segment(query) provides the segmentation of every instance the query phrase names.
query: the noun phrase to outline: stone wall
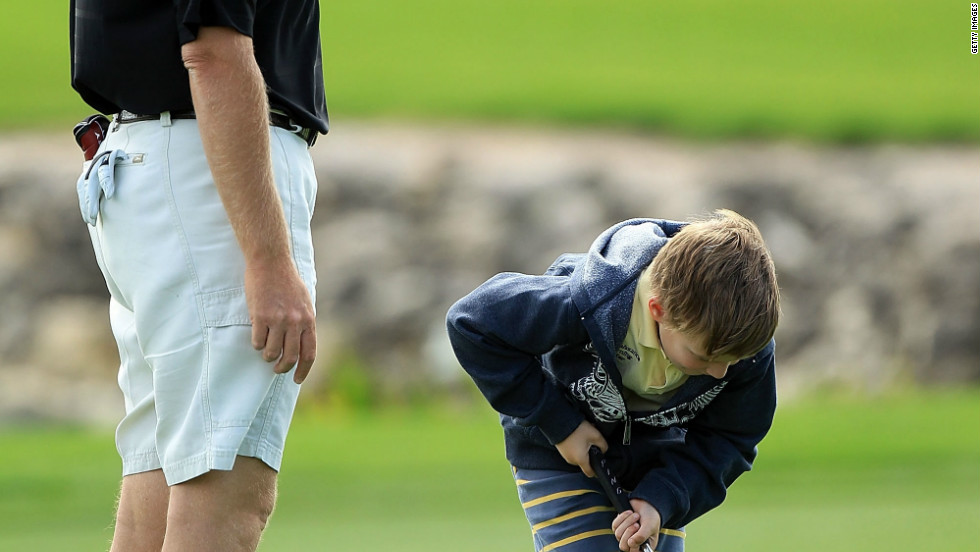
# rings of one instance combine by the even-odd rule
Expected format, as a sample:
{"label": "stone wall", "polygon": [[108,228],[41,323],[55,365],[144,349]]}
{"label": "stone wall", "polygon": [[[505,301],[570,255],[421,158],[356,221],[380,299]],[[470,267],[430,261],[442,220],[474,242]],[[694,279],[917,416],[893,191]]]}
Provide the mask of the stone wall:
{"label": "stone wall", "polygon": [[[858,148],[827,148],[788,143],[692,144],[629,134],[502,127],[406,126],[341,122],[312,150],[320,182],[315,222],[318,286],[319,361],[303,395],[308,400],[330,393],[338,365],[361,365],[365,382],[387,399],[467,387],[446,343],[443,316],[452,302],[498,271],[542,272],[561,251],[584,251],[599,232],[620,219],[642,216],[680,219],[721,207],[733,208],[758,222],[775,257],[784,299],[784,321],[777,334],[781,392],[786,399],[808,389],[837,385],[871,393],[904,384],[980,381],[980,154],[976,147],[873,146]],[[108,328],[106,294],[76,203],[74,185],[81,158],[67,131],[57,135],[0,135],[0,419],[115,420],[122,408],[114,380],[117,358]]]}

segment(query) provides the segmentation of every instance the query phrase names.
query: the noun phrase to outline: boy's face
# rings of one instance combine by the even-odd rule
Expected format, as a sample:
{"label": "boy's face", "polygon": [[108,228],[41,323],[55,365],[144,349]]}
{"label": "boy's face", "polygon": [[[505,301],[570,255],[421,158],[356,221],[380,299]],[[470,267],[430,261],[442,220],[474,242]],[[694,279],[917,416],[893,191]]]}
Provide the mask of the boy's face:
{"label": "boy's face", "polygon": [[741,359],[731,356],[709,357],[705,352],[704,344],[705,340],[700,337],[687,334],[668,328],[663,324],[664,316],[664,310],[655,296],[650,299],[648,306],[652,317],[657,322],[657,331],[663,352],[672,363],[685,374],[695,376],[708,375],[721,380],[726,374],[729,366]]}

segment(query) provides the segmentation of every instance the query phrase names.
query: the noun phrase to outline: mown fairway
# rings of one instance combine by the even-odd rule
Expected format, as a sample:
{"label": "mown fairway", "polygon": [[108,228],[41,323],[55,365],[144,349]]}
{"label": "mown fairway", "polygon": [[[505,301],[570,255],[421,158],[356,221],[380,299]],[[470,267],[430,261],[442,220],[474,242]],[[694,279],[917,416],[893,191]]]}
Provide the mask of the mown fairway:
{"label": "mown fairway", "polygon": [[[697,138],[791,137],[837,141],[892,140],[911,141],[980,140],[980,104],[975,100],[980,80],[980,56],[970,55],[969,3],[949,0],[832,0],[817,2],[771,0],[674,2],[573,0],[411,0],[364,0],[355,2],[322,2],[322,33],[327,93],[335,127],[354,117],[397,117],[412,120],[454,119],[612,125]],[[35,2],[7,2],[0,25],[0,128],[70,125],[89,112],[69,87],[68,8],[63,0],[39,0]]]}
{"label": "mown fairway", "polygon": [[[980,389],[967,391],[926,392],[873,400],[831,399],[781,406],[773,431],[763,444],[756,469],[736,483],[725,506],[689,526],[688,550],[820,551],[975,550],[980,528]],[[285,552],[396,548],[408,552],[438,551],[487,552],[531,550],[527,526],[517,502],[494,416],[484,409],[455,415],[406,413],[326,417],[307,408],[297,421],[290,440],[281,483],[279,507],[260,550]],[[101,550],[107,548],[118,465],[110,433],[48,428],[7,429],[0,433],[0,550]]]}

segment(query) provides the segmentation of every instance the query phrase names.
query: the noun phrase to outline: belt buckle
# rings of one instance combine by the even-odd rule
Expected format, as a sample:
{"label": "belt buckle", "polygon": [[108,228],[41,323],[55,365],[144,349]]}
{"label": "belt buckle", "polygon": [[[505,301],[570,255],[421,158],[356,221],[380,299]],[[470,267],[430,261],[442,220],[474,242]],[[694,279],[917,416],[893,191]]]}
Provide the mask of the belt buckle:
{"label": "belt buckle", "polygon": [[[312,128],[304,127],[298,124],[284,111],[280,109],[274,108],[270,110],[270,121],[275,126],[279,126],[297,135],[307,143],[308,147],[312,147],[315,143],[317,138],[318,132]],[[285,119],[283,125],[278,125],[272,117],[273,114]]]}
{"label": "belt buckle", "polygon": [[315,144],[318,136],[318,132],[311,128],[303,128],[301,132],[297,134],[304,139],[310,148]]}

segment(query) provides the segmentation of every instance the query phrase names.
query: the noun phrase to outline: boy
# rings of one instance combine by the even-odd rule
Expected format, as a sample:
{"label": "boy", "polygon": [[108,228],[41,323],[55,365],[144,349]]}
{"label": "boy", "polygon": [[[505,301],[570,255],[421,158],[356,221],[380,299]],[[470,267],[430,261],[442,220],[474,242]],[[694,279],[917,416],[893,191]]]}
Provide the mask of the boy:
{"label": "boy", "polygon": [[[600,234],[586,254],[564,254],[541,276],[507,273],[499,274],[456,303],[447,314],[449,336],[459,362],[501,416],[506,448],[537,551],[608,552],[617,549],[636,552],[645,541],[664,550],[683,550],[683,526],[723,502],[728,486],[752,465],[758,444],[769,430],[776,405],[773,337],[779,316],[779,294],[772,259],[755,224],[732,211],[719,210],[710,218],[687,223],[648,219],[627,220]],[[632,510],[617,515],[593,476],[587,452],[592,444],[600,448],[630,496]]]}

